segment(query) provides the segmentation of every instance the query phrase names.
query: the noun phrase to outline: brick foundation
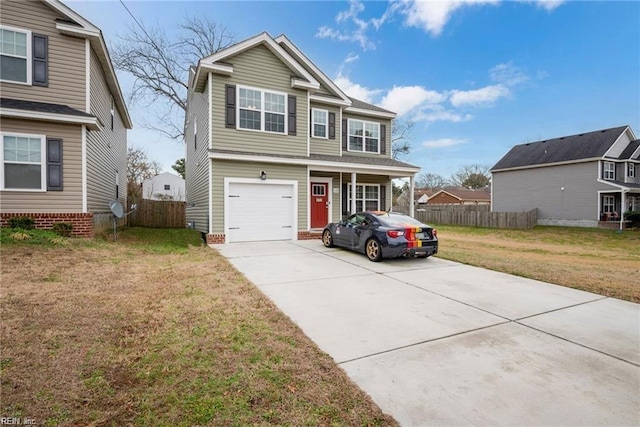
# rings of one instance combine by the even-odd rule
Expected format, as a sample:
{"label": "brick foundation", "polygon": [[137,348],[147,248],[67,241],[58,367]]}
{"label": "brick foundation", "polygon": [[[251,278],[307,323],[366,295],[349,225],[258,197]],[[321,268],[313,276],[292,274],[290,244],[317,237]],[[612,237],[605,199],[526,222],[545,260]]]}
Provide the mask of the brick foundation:
{"label": "brick foundation", "polygon": [[298,240],[310,240],[321,239],[322,235],[322,231],[316,232],[302,231],[304,232],[298,232]]}
{"label": "brick foundation", "polygon": [[72,236],[91,238],[94,234],[93,219],[93,213],[0,213],[0,226],[4,227],[8,226],[8,220],[13,217],[29,217],[35,219],[35,228],[40,229],[52,229],[54,223],[64,222],[73,224]]}
{"label": "brick foundation", "polygon": [[209,244],[221,244],[225,243],[225,234],[221,233],[223,234],[207,234],[206,237],[206,243]]}

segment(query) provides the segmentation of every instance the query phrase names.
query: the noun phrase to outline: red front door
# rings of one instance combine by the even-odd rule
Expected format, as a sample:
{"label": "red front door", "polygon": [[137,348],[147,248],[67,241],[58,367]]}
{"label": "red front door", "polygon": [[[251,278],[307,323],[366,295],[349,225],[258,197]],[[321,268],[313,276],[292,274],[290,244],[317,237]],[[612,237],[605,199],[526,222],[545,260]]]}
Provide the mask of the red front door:
{"label": "red front door", "polygon": [[328,222],[328,183],[311,183],[311,189],[310,193],[311,201],[311,228],[323,228]]}

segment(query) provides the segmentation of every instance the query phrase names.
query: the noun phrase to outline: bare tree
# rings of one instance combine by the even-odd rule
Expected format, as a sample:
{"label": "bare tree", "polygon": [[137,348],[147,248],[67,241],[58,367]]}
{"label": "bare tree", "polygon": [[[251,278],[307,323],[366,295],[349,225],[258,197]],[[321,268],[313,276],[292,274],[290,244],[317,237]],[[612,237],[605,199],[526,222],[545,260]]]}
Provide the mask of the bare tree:
{"label": "bare tree", "polygon": [[448,182],[445,178],[438,174],[430,173],[423,172],[416,177],[416,187],[425,189],[435,191],[445,188],[448,184]]}
{"label": "bare tree", "polygon": [[392,122],[392,158],[398,160],[406,158],[409,155],[412,148],[411,141],[412,137],[412,133],[415,123],[411,121],[398,121],[397,119]]}
{"label": "bare tree", "polygon": [[154,106],[148,117],[144,118],[144,126],[152,130],[158,131],[174,139],[182,140],[184,117],[187,101],[188,73],[189,66],[194,65],[201,59],[231,45],[234,41],[234,36],[224,27],[220,27],[207,17],[185,17],[182,23],[177,26],[179,34],[169,36],[162,28],[145,26],[142,22],[139,27],[130,26],[128,34],[119,37],[120,41],[111,47],[113,63],[116,69],[131,74],[135,80],[129,97],[131,103],[142,103],[146,107]]}
{"label": "bare tree", "polygon": [[490,181],[489,166],[477,164],[463,165],[458,171],[452,174],[450,180],[453,185],[475,190],[482,189],[490,185]]}
{"label": "bare tree", "polygon": [[127,184],[128,198],[132,203],[138,200],[142,197],[141,185],[144,180],[157,175],[163,170],[157,161],[149,161],[147,154],[143,150],[132,147],[129,147],[127,151]]}

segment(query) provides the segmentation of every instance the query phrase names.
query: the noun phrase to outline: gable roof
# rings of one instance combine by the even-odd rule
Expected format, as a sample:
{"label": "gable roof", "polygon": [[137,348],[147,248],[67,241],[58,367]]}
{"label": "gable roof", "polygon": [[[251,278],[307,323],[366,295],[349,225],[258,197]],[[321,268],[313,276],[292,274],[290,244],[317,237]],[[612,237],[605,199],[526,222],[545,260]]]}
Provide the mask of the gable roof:
{"label": "gable roof", "polygon": [[640,139],[632,141],[624,150],[619,157],[619,159],[624,160],[640,160]]}
{"label": "gable roof", "polygon": [[447,187],[447,188],[438,190],[416,189],[414,195],[415,200],[420,199],[423,195],[430,199],[441,193],[445,193],[461,201],[491,201],[491,195],[488,191],[480,190],[473,190],[462,188]]}
{"label": "gable roof", "polygon": [[492,167],[491,171],[523,167],[602,158],[608,150],[630,126],[622,126],[613,128],[546,140],[516,145]]}
{"label": "gable roof", "polygon": [[351,102],[351,106],[344,109],[347,111],[356,113],[360,111],[365,111],[368,113],[374,112],[381,116],[391,118],[396,118],[396,113],[390,111],[369,103],[350,97],[349,98]]}
{"label": "gable roof", "polygon": [[56,27],[61,33],[77,37],[81,37],[89,40],[91,46],[94,50],[104,71],[107,84],[112,95],[116,106],[121,116],[124,126],[128,129],[132,129],[132,122],[114,69],[108,51],[103,35],[101,30],[97,27],[67,6],[59,0],[41,0],[47,5],[69,19],[68,21],[60,19],[56,20]]}
{"label": "gable roof", "polygon": [[208,72],[218,73],[225,75],[229,75],[233,74],[233,65],[223,62],[227,59],[231,57],[260,45],[264,45],[268,49],[299,77],[292,77],[291,86],[303,89],[318,89],[320,86],[319,82],[294,58],[266,32],[262,33],[232,45],[199,60],[193,82],[195,91],[203,91]]}

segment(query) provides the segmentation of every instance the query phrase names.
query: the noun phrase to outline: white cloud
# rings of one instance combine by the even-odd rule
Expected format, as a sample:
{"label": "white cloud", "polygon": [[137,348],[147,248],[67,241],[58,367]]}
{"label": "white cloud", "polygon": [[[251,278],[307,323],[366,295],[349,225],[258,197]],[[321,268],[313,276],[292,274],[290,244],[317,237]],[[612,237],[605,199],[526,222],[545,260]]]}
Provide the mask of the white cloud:
{"label": "white cloud", "polygon": [[357,83],[352,82],[348,77],[343,75],[340,72],[334,80],[335,84],[348,95],[359,100],[370,103],[374,103],[374,98],[378,96],[383,90],[377,89],[373,89],[367,88]]}
{"label": "white cloud", "polygon": [[437,1],[411,0],[402,0],[402,6],[401,11],[405,16],[405,22],[408,26],[421,28],[432,35],[437,36],[441,33],[454,11],[462,7],[474,5],[497,4],[499,0],[459,0]]}
{"label": "white cloud", "polygon": [[457,123],[472,120],[474,115],[467,113],[460,113],[452,110],[448,110],[439,105],[421,109],[412,118],[413,121],[431,123],[441,121]]}
{"label": "white cloud", "polygon": [[562,4],[565,3],[565,0],[534,0],[533,2],[538,6],[536,7],[542,8],[548,11],[552,11],[558,7]]}
{"label": "white cloud", "polygon": [[349,54],[345,59],[343,62],[343,66],[344,65],[354,62],[359,59],[359,55],[353,54]]}
{"label": "white cloud", "polygon": [[518,67],[514,66],[512,62],[499,64],[492,68],[489,72],[491,79],[496,82],[502,84],[509,86],[512,86],[523,83],[529,80],[529,77],[522,72]]}
{"label": "white cloud", "polygon": [[453,106],[458,107],[467,105],[474,106],[487,106],[492,104],[499,99],[510,95],[511,93],[508,87],[499,83],[498,85],[491,85],[478,89],[465,91],[455,90],[451,91],[450,101]]}
{"label": "white cloud", "polygon": [[447,138],[440,138],[442,139],[427,140],[422,142],[421,146],[428,148],[441,148],[454,146],[467,143],[467,140],[463,139]]}
{"label": "white cloud", "polygon": [[365,33],[361,30],[350,32],[341,32],[335,29],[325,26],[320,27],[315,35],[316,37],[325,39],[326,38],[340,41],[355,42],[359,43],[362,49],[366,51],[375,49],[375,44],[369,40]]}
{"label": "white cloud", "polygon": [[395,112],[400,116],[404,115],[419,106],[425,103],[430,104],[437,104],[445,101],[447,97],[435,91],[427,90],[420,86],[394,86],[382,99],[380,103],[381,107]]}

